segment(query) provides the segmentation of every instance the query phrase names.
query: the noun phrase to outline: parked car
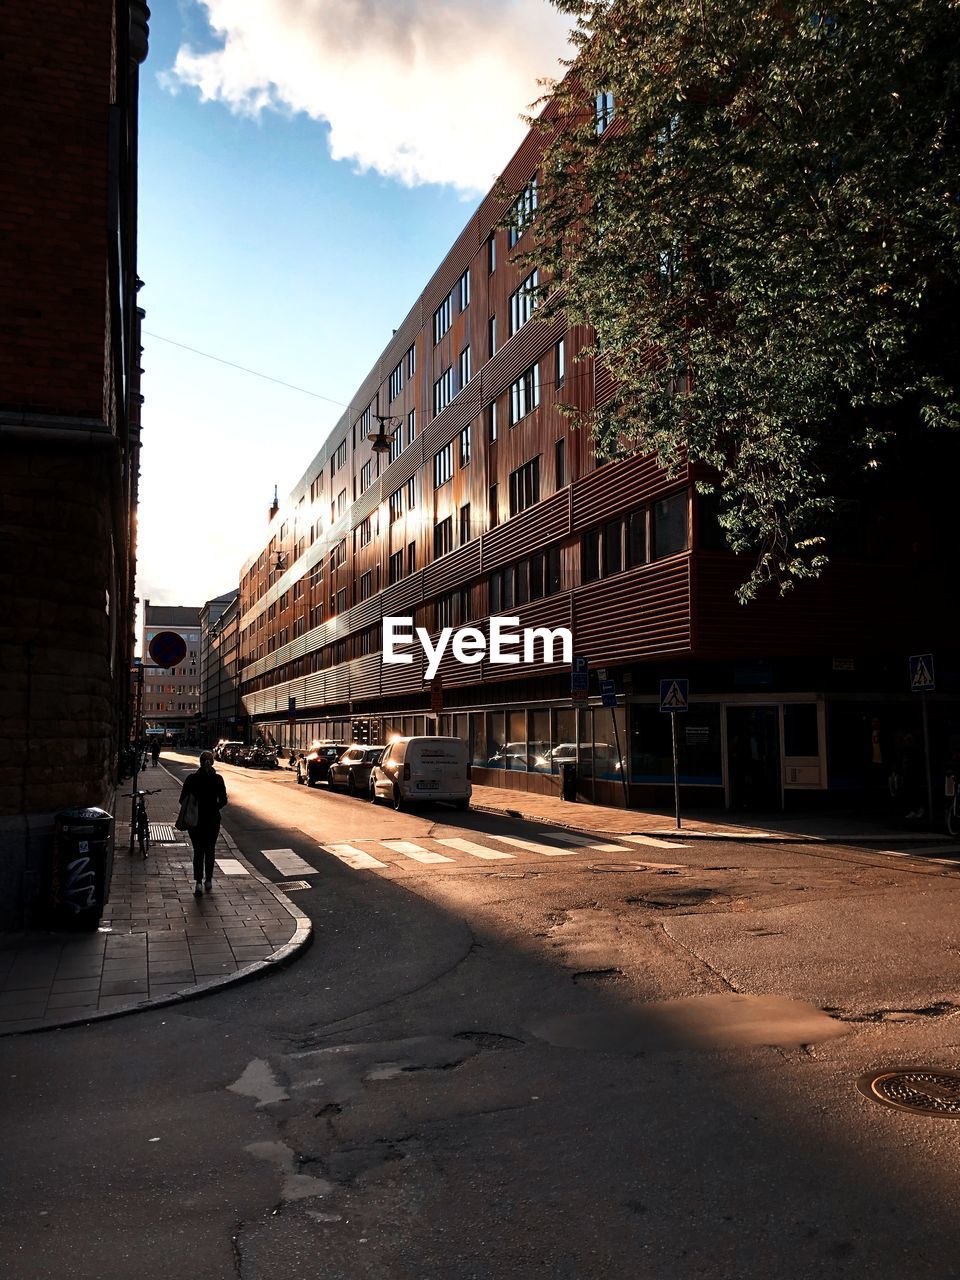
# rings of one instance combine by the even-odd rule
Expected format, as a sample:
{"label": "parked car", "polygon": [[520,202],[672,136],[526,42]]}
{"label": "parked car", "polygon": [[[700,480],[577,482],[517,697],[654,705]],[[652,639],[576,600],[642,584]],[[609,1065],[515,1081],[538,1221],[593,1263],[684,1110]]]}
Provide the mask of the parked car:
{"label": "parked car", "polygon": [[245,749],[244,745],[241,741],[231,740],[224,740],[217,744],[214,750],[215,759],[227,763],[236,763],[238,754]]}
{"label": "parked car", "polygon": [[498,748],[497,752],[488,759],[486,767],[491,768],[523,770],[532,764],[532,757],[525,742],[509,742]]}
{"label": "parked car", "polygon": [[297,762],[296,771],[298,784],[305,784],[309,787],[314,787],[318,783],[326,780],[330,765],[339,759],[347,748],[347,744],[327,741],[313,743],[309,750],[301,755]]}
{"label": "parked car", "polygon": [[373,803],[380,799],[392,801],[395,810],[410,802],[443,800],[452,803],[459,809],[467,810],[472,792],[467,746],[461,739],[452,737],[411,737],[395,739],[386,749],[380,762],[373,765],[370,773],[369,794]]}
{"label": "parked car", "polygon": [[344,787],[350,795],[366,794],[368,790],[371,770],[381,759],[386,748],[382,745],[369,746],[365,745],[352,745],[342,754],[340,758],[329,766],[327,778],[327,787],[332,790]]}

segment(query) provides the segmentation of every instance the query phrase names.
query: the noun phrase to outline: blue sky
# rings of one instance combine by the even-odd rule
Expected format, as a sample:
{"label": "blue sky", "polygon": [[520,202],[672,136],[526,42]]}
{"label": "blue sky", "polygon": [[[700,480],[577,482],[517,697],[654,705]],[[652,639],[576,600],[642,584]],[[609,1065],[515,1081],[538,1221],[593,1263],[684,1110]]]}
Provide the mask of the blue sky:
{"label": "blue sky", "polygon": [[[536,76],[555,74],[563,47],[561,19],[545,0],[283,0],[182,0],[152,9],[149,57],[141,72],[139,273],[145,281],[144,396],[138,595],[158,603],[198,604],[236,584],[241,563],[260,541],[275,483],[282,498],[309,463],[343,408],[190,354],[161,338],[193,347],[343,403],[348,400],[524,133],[516,117],[537,95]],[[504,101],[477,92],[494,67]],[[426,127],[439,110],[448,130]]]}

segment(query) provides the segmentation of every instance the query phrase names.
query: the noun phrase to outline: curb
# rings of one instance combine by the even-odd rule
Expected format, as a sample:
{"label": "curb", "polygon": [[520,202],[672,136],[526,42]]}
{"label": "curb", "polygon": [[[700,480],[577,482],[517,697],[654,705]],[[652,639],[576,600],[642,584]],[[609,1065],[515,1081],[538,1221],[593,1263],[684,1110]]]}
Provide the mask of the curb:
{"label": "curb", "polygon": [[614,839],[630,835],[642,835],[664,840],[677,839],[734,843],[783,843],[807,845],[876,843],[883,844],[904,840],[916,843],[931,842],[941,843],[950,837],[934,832],[890,832],[841,835],[835,838],[797,833],[762,831],[742,832],[697,831],[686,827],[680,828],[638,829],[628,832],[597,828],[583,828],[572,822],[548,819],[524,813],[520,810],[486,804],[476,804],[471,801],[472,810],[534,823],[542,823],[587,836],[602,836]]}
{"label": "curb", "polygon": [[254,979],[287,966],[311,945],[313,938],[313,926],[310,918],[245,859],[224,827],[221,832],[230,851],[271,894],[295,920],[295,931],[290,939],[267,957],[249,964],[231,974],[222,975],[186,987],[179,991],[151,999],[136,1001],[100,1012],[57,1022],[48,1022],[36,1027],[0,1033],[0,1037],[46,1033],[114,1019],[149,1010],[172,1007]]}

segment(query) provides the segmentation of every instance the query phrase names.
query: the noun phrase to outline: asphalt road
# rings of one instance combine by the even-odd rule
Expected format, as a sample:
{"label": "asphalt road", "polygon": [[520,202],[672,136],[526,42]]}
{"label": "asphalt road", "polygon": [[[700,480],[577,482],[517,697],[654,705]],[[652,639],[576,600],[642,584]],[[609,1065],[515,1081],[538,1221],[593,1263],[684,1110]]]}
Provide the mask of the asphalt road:
{"label": "asphalt road", "polygon": [[444,809],[408,814],[297,786],[289,773],[264,774],[223,767],[231,800],[224,821],[245,855],[272,880],[290,879],[288,851],[304,861],[309,888],[295,895],[316,925],[314,946],[286,971],[190,1004],[81,1028],[1,1040],[0,1277],[31,1278],[168,1277],[172,1280],[504,1280],[508,1277],[752,1280],[960,1278],[959,1153],[954,1123],[880,1107],[856,1091],[865,1071],[903,1065],[957,1066],[960,874],[939,864],[846,848],[708,843],[572,845],[525,823]]}

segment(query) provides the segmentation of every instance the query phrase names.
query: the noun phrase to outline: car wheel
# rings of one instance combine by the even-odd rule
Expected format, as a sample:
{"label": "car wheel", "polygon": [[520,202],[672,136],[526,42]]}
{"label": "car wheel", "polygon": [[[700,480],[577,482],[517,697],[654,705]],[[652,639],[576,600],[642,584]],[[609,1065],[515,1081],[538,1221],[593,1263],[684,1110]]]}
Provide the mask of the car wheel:
{"label": "car wheel", "polygon": [[378,799],[374,781],[371,781],[369,789],[369,799],[372,804],[377,805]]}
{"label": "car wheel", "polygon": [[308,788],[314,788],[316,785],[316,780],[308,770],[306,778],[306,784]]}
{"label": "car wheel", "polygon": [[356,797],[358,793],[354,775],[354,774],[351,770],[348,774],[347,790],[349,795],[353,797]]}
{"label": "car wheel", "polygon": [[401,811],[404,803],[402,793],[398,785],[395,782],[393,789],[393,807],[395,811]]}

